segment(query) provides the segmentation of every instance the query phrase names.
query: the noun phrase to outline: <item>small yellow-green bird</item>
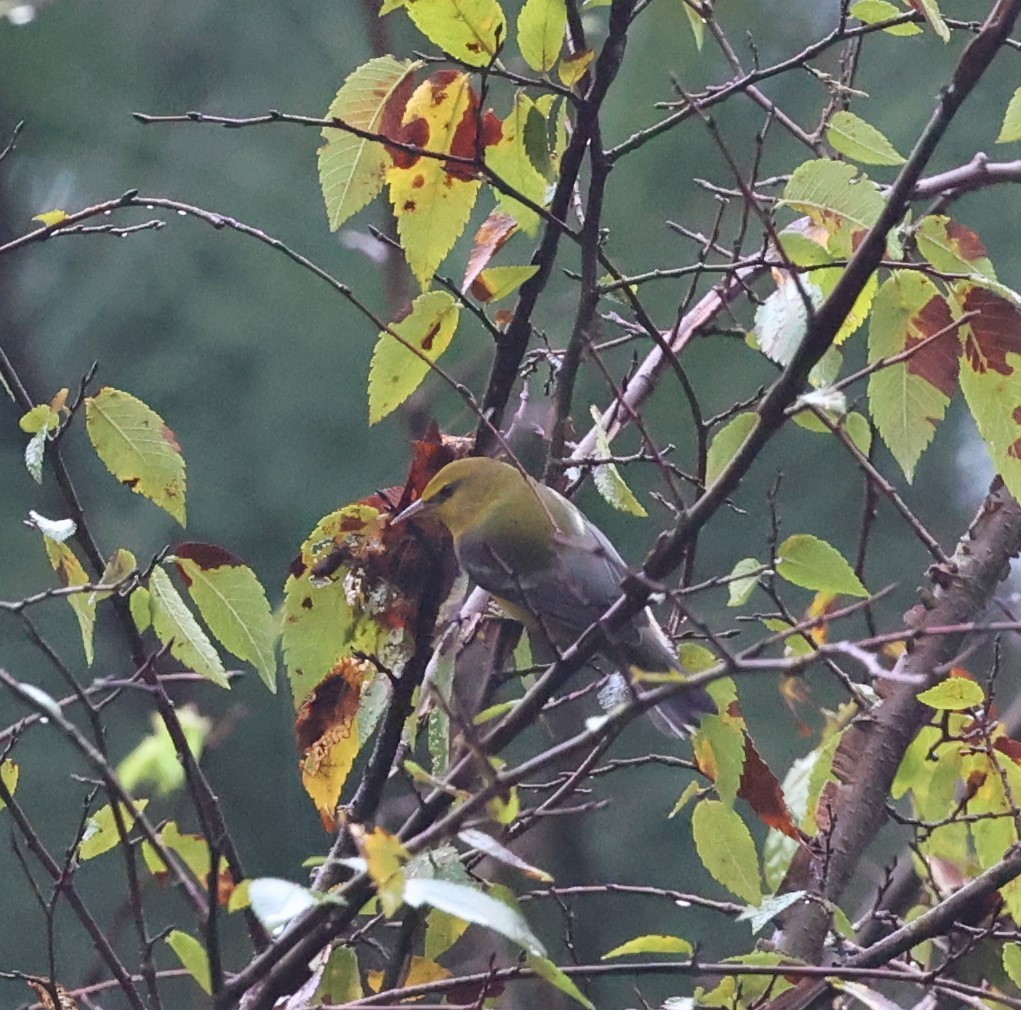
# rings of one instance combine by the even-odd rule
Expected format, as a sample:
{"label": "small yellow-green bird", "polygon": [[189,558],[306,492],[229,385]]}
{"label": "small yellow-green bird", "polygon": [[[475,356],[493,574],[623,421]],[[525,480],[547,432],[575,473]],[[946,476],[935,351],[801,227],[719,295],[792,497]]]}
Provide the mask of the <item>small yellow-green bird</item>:
{"label": "small yellow-green bird", "polygon": [[[506,463],[479,456],[447,463],[428,483],[419,499],[391,520],[397,522],[416,516],[432,516],[450,531],[459,563],[473,581],[490,593],[509,615],[533,631],[533,640],[542,635],[562,650],[571,644],[618,599],[628,568],[608,538],[567,499]],[[668,637],[647,608],[616,632],[606,656],[627,675],[632,669],[647,672],[683,672]],[[665,729],[685,736],[706,713],[717,711],[714,702],[704,688],[687,688],[655,709]]]}

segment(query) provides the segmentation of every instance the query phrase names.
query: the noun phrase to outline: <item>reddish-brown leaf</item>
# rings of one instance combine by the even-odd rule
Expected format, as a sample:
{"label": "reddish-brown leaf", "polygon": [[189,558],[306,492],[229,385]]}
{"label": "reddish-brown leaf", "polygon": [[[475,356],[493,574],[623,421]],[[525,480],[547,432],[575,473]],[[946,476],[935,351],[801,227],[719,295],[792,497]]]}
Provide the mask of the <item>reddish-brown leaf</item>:
{"label": "reddish-brown leaf", "polygon": [[982,288],[973,287],[966,294],[963,304],[965,312],[977,312],[978,316],[969,322],[969,333],[965,343],[965,353],[972,368],[977,372],[984,373],[991,370],[1003,375],[1011,375],[1014,369],[1007,361],[1007,353],[1021,354],[1021,314],[1016,307],[1002,297]]}
{"label": "reddish-brown leaf", "polygon": [[763,822],[795,840],[802,840],[803,834],[793,820],[784,798],[781,784],[758,752],[750,735],[745,731],[745,761],[737,795],[746,800]]}
{"label": "reddish-brown leaf", "polygon": [[987,257],[987,250],[977,233],[971,229],[951,219],[946,223],[946,234],[960,257],[965,260],[971,262]]}

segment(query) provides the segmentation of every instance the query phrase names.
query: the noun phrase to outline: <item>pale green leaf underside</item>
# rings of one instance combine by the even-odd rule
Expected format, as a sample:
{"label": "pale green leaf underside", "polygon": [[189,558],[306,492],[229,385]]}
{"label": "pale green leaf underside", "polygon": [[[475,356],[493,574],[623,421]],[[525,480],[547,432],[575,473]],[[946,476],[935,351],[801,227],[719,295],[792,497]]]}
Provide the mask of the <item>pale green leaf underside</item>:
{"label": "pale green leaf underside", "polygon": [[169,645],[171,654],[191,670],[205,677],[219,686],[227,688],[229,684],[224,667],[214,647],[188,608],[163,569],[155,568],[150,578],[149,587],[153,629],[161,642]]}
{"label": "pale green leaf underside", "polygon": [[[381,192],[390,158],[382,143],[361,138],[338,129],[323,128],[322,135],[326,143],[318,152],[319,178],[331,230],[336,231],[348,219],[364,207]],[[369,60],[347,78],[331,104],[326,118],[338,118],[351,125],[370,132],[379,132],[387,103],[410,73],[422,65],[420,61],[401,61],[389,55]]]}

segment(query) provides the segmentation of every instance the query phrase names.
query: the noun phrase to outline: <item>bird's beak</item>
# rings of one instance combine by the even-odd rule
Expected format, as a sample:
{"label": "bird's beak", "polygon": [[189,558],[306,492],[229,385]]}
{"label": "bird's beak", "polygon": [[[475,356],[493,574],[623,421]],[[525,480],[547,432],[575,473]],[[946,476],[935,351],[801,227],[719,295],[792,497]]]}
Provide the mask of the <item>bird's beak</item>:
{"label": "bird's beak", "polygon": [[429,504],[423,499],[418,499],[396,515],[392,516],[390,520],[390,525],[396,524],[423,513]]}

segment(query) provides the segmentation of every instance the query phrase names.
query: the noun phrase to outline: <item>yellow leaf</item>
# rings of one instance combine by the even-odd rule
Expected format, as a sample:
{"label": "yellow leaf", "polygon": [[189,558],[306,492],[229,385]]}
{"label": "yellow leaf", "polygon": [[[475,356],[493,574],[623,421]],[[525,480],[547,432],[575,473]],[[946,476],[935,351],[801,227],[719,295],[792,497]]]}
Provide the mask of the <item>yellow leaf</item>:
{"label": "yellow leaf", "polygon": [[[10,759],[5,759],[0,764],[0,776],[7,791],[12,797],[16,790],[20,775],[20,766]],[[6,803],[0,798],[0,810],[4,810]]]}
{"label": "yellow leaf", "polygon": [[388,916],[393,915],[404,902],[404,885],[405,879],[404,866],[408,858],[408,852],[398,838],[381,828],[368,831],[357,825],[349,825],[360,852],[367,862],[368,873],[376,885],[382,910]]}
{"label": "yellow leaf", "polygon": [[371,362],[368,390],[370,424],[374,424],[393,411],[416,390],[430,370],[429,363],[437,360],[450,344],[459,322],[460,306],[448,292],[432,291],[418,296],[412,304],[410,313],[390,326],[390,332],[381,331]]}
{"label": "yellow leaf", "polygon": [[506,297],[518,288],[538,271],[538,265],[524,265],[522,266],[499,266],[482,270],[471,284],[471,293],[481,301],[488,304]]}
{"label": "yellow leaf", "polygon": [[360,748],[357,720],[362,684],[366,674],[366,663],[348,657],[340,661],[334,671],[307,696],[298,713],[296,727],[299,749],[302,753],[300,768],[303,786],[315,805],[325,826],[332,830],[335,823],[335,813],[342,789]]}
{"label": "yellow leaf", "polygon": [[[427,288],[434,273],[466,226],[480,187],[470,166],[433,157],[416,156],[398,152],[387,174],[390,198],[397,218],[399,237],[411,270],[423,289]],[[441,70],[416,88],[405,110],[401,140],[428,151],[469,159],[481,154],[481,140],[477,140],[478,109],[470,75]]]}
{"label": "yellow leaf", "polygon": [[[81,563],[68,545],[44,535],[44,544],[52,567],[57,574],[63,586],[76,586],[88,584],[90,580]],[[67,597],[68,602],[74,611],[79,624],[87,664],[91,665],[93,658],[93,637],[96,606],[85,593],[76,593]]]}
{"label": "yellow leaf", "polygon": [[595,52],[591,49],[585,49],[567,56],[561,61],[558,71],[561,80],[568,87],[574,87],[582,78],[595,57]]}
{"label": "yellow leaf", "polygon": [[33,216],[32,220],[37,221],[48,227],[52,227],[61,223],[69,217],[67,212],[58,209],[46,212]]}
{"label": "yellow leaf", "polygon": [[507,36],[506,19],[497,0],[386,0],[381,10],[381,15],[403,6],[415,26],[433,43],[458,60],[475,67],[487,66],[494,60]]}

